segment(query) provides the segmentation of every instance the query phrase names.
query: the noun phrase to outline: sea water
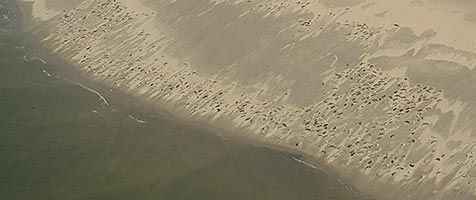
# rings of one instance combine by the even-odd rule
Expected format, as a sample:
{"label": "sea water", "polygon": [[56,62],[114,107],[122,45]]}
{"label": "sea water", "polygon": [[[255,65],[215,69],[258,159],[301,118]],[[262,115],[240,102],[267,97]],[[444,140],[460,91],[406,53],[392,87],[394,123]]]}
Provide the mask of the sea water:
{"label": "sea water", "polygon": [[[298,156],[269,149],[263,146],[236,140],[219,131],[183,121],[166,112],[142,103],[136,98],[91,82],[78,80],[68,74],[72,66],[58,62],[49,63],[55,56],[43,57],[40,51],[16,25],[14,15],[8,20],[1,21],[0,40],[0,199],[30,199],[41,200],[64,199],[159,200],[308,200],[345,200],[365,198],[340,182],[335,176],[301,161]],[[1,11],[5,13],[5,3]]]}

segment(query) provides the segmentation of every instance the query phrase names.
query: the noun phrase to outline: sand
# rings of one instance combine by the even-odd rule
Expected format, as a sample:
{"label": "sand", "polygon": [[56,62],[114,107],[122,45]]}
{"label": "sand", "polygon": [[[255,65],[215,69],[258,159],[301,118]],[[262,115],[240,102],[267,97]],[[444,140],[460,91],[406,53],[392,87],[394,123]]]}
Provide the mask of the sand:
{"label": "sand", "polygon": [[259,1],[159,0],[84,0],[59,6],[45,0],[27,4],[37,21],[26,26],[50,49],[72,63],[86,76],[115,88],[121,89],[160,105],[167,105],[190,118],[204,120],[213,125],[238,130],[247,136],[303,152],[336,169],[338,173],[358,189],[382,199],[473,199],[476,194],[475,148],[476,142],[476,96],[475,47],[474,4],[469,1],[372,1],[368,0],[310,1],[280,0]]}

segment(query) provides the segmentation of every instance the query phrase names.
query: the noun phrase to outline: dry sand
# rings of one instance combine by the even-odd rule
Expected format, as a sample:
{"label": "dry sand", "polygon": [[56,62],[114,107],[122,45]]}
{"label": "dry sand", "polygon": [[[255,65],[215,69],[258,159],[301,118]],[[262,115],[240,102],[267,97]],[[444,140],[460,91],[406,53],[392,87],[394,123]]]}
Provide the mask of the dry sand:
{"label": "dry sand", "polygon": [[476,83],[476,24],[476,1],[427,0],[332,0],[310,1],[286,0],[80,0],[73,1],[57,0],[20,1],[37,20],[25,26],[56,53],[75,64],[79,70],[89,77],[140,96],[158,104],[165,104],[187,114],[189,118],[206,120],[212,124],[242,130],[251,137],[305,152],[330,166],[359,189],[382,199],[476,199]]}

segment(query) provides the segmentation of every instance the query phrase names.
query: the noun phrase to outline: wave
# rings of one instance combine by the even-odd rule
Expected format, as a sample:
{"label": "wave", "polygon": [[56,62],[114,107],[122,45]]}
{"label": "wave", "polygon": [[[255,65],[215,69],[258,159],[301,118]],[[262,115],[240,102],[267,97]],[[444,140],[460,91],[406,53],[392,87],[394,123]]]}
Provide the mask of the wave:
{"label": "wave", "polygon": [[295,157],[296,156],[291,156],[292,159],[298,162],[314,169],[318,169],[317,167],[309,163]]}
{"label": "wave", "polygon": [[50,78],[52,77],[51,74],[48,73],[46,69],[42,70],[43,73]]}
{"label": "wave", "polygon": [[[355,194],[358,195],[362,196],[366,196],[366,195],[362,193],[357,191],[351,186],[343,182],[342,180],[338,179],[337,180],[340,184],[344,186],[345,190],[350,191]],[[291,156],[292,159],[298,162],[314,169],[318,169],[317,167],[309,163],[295,157],[296,156]]]}
{"label": "wave", "polygon": [[68,79],[64,79],[68,82],[75,85],[79,86],[84,89],[88,90],[88,91],[93,93],[93,94],[97,95],[102,102],[113,111],[116,112],[117,110],[113,108],[104,96],[102,95],[97,91],[82,84]]}
{"label": "wave", "polygon": [[129,114],[129,118],[139,123],[144,124],[146,123],[146,121],[138,119],[133,116]]}
{"label": "wave", "polygon": [[24,54],[23,59],[25,62],[28,62],[36,60],[39,61],[44,64],[45,64],[46,66],[47,62],[41,58],[37,57],[33,57],[29,58],[25,55]]}
{"label": "wave", "polygon": [[37,57],[33,57],[32,60],[37,60],[43,63],[43,64],[47,64],[47,62],[42,59]]}
{"label": "wave", "polygon": [[222,135],[223,134],[218,133],[217,135],[222,139],[228,141],[229,139]]}
{"label": "wave", "polygon": [[345,187],[345,190],[350,191],[356,195],[363,196],[361,197],[365,197],[367,196],[363,193],[357,191],[351,186],[345,183],[339,179],[337,179],[339,183]]}

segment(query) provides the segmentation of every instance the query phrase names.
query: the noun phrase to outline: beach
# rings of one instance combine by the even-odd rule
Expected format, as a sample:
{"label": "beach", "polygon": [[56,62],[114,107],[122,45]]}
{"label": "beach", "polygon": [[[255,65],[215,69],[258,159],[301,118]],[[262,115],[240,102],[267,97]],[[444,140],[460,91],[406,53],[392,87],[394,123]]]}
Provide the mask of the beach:
{"label": "beach", "polygon": [[[80,0],[67,2],[42,0],[38,1],[17,1],[24,14],[23,26],[54,54],[69,62],[81,75],[105,86],[125,92],[188,120],[199,121],[257,141],[268,143],[277,149],[282,148],[303,153],[327,167],[358,190],[381,199],[471,199],[476,195],[475,147],[476,143],[475,70],[476,43],[473,39],[476,30],[472,16],[474,4],[468,2],[432,1],[384,1],[346,0],[318,2],[287,0],[252,1],[166,0]],[[130,115],[135,122],[147,122]]]}
{"label": "beach", "polygon": [[235,135],[205,124],[186,120],[121,91],[94,82],[81,75],[66,62],[51,54],[27,33],[21,31],[18,23],[20,18],[14,5],[0,3],[0,9],[8,8],[9,24],[0,21],[0,26],[5,32],[0,33],[0,106],[0,194],[0,199],[82,199],[126,199],[165,199],[169,200],[192,199],[223,199],[244,200],[256,198],[263,199],[333,199],[366,200],[371,198],[358,194],[323,167],[307,163],[302,155],[268,148],[261,143],[247,141]]}

